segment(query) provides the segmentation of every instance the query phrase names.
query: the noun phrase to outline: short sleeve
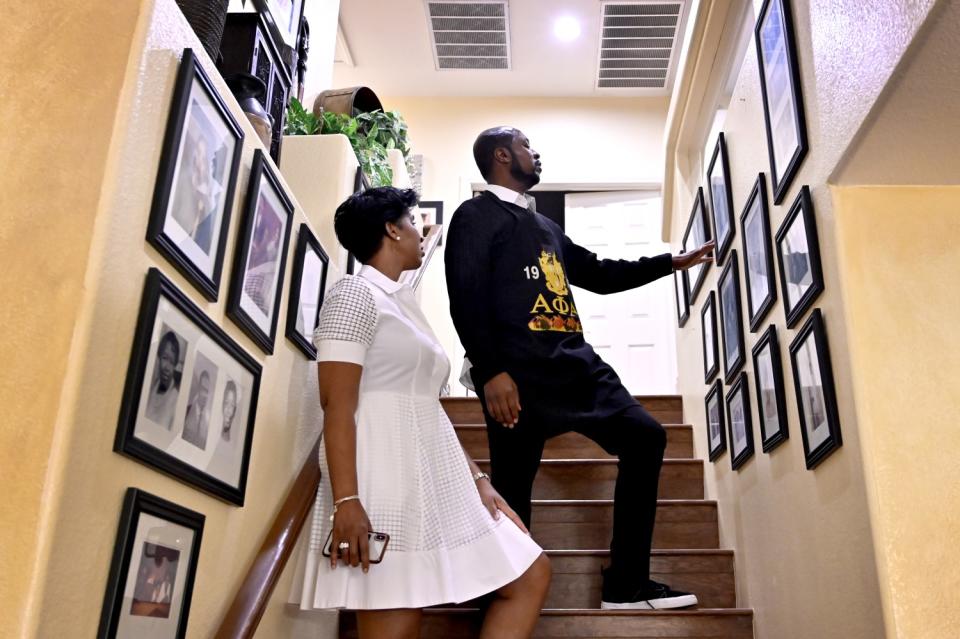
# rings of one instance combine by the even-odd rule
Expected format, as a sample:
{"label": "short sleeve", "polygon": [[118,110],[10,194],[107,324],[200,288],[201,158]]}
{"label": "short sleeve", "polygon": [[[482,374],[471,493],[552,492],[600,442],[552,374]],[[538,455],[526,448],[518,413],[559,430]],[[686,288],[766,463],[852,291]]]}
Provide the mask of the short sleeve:
{"label": "short sleeve", "polygon": [[322,307],[318,324],[313,336],[313,343],[317,350],[317,361],[334,361],[363,364],[367,350],[373,342],[378,320],[378,311],[373,294],[367,285],[357,277],[347,276],[335,284],[327,295]]}

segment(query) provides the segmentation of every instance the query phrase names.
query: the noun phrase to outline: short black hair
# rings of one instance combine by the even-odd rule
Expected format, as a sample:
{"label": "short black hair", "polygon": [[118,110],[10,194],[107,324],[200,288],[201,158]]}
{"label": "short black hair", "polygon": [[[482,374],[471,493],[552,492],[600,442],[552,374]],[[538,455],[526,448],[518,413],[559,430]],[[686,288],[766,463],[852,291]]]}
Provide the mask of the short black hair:
{"label": "short black hair", "polygon": [[367,263],[379,250],[386,232],[385,223],[396,223],[399,219],[408,214],[410,208],[416,205],[418,201],[417,193],[411,189],[400,189],[393,187],[377,187],[352,195],[337,208],[334,218],[335,232],[340,243],[362,263]]}
{"label": "short black hair", "polygon": [[487,129],[480,133],[475,142],[473,148],[474,159],[484,179],[489,180],[492,172],[494,153],[497,148],[505,147],[510,148],[519,130],[512,127],[501,126]]}
{"label": "short black hair", "polygon": [[173,350],[175,363],[179,363],[180,349],[179,341],[173,331],[166,331],[161,337],[157,352],[158,357],[162,354],[165,346],[169,345]]}

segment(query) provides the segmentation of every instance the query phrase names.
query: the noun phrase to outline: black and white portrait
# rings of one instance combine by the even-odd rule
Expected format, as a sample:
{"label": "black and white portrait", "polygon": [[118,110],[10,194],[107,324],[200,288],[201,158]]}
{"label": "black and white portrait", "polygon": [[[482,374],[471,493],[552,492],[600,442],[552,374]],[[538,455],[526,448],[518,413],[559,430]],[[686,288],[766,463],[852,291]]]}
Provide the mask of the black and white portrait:
{"label": "black and white portrait", "polygon": [[707,427],[707,435],[709,451],[709,459],[714,462],[726,449],[726,439],[724,413],[724,402],[721,382],[718,378],[712,386],[705,399],[705,411]]}
{"label": "black and white portrait", "polygon": [[731,460],[732,469],[739,469],[754,453],[754,448],[749,401],[747,374],[742,371],[726,396],[728,426],[730,438]]}
{"label": "black and white portrait", "polygon": [[286,335],[304,354],[309,360],[316,359],[316,351],[312,343],[312,337],[317,324],[326,286],[329,257],[306,224],[301,224],[298,234],[298,239],[290,287],[287,316]]}
{"label": "black and white portrait", "polygon": [[[701,246],[710,239],[709,227],[704,200],[703,189],[699,187],[682,241],[682,251],[686,252],[694,250]],[[706,264],[697,264],[683,272],[688,300],[688,304],[692,306],[695,302],[699,291],[710,265]]]}
{"label": "black and white portrait", "polygon": [[824,286],[813,206],[808,187],[804,186],[784,220],[777,234],[777,249],[781,272],[781,284],[788,327],[794,326],[823,290]]}
{"label": "black and white portrait", "polygon": [[753,362],[759,421],[761,431],[763,451],[769,452],[788,437],[788,425],[786,413],[780,350],[776,326],[771,325],[753,348]]}
{"label": "black and white portrait", "polygon": [[261,367],[155,269],[150,269],[141,306],[141,313],[115,446],[116,450],[134,457],[229,500],[242,500]]}
{"label": "black and white portrait", "polygon": [[776,293],[773,260],[770,242],[770,229],[764,176],[761,172],[757,178],[740,219],[743,232],[742,238],[747,295],[747,308],[751,331],[756,332],[765,316],[773,306],[776,299]]}
{"label": "black and white portrait", "polygon": [[731,251],[730,260],[722,272],[719,284],[719,294],[720,318],[723,348],[724,373],[727,383],[731,383],[733,377],[743,364],[745,359],[737,259],[736,251]]}
{"label": "black and white portrait", "polygon": [[173,427],[179,397],[180,385],[187,348],[186,340],[164,324],[161,324],[154,359],[153,371],[144,412],[147,419],[170,431]]}
{"label": "black and white portrait", "polygon": [[815,309],[798,333],[790,347],[796,397],[800,418],[807,468],[813,468],[842,445],[842,441],[831,362],[824,321],[820,309]]}
{"label": "black and white portrait", "polygon": [[704,365],[704,373],[705,383],[709,383],[719,369],[718,352],[715,293],[711,290],[701,312],[702,338],[702,345]]}
{"label": "black and white portrait", "polygon": [[732,194],[729,178],[729,166],[725,135],[721,132],[718,136],[717,142],[707,170],[707,176],[714,233],[717,245],[715,253],[718,266],[722,263],[732,243],[735,230],[733,213]]}

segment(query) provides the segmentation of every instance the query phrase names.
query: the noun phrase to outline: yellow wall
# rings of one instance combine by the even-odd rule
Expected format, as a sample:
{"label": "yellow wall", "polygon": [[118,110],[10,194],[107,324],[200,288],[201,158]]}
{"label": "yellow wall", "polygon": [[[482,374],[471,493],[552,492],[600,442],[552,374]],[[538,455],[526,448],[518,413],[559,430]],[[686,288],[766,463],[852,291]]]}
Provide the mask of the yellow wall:
{"label": "yellow wall", "polygon": [[[0,424],[0,481],[5,495],[0,504],[0,616],[7,636],[18,636],[29,627],[27,608],[35,566],[43,560],[51,497],[46,480],[59,447],[56,440],[63,427],[60,405],[76,323],[85,295],[84,275],[118,106],[118,97],[140,11],[139,3],[124,2],[92,5],[41,0],[8,7],[0,47],[0,121],[5,122],[0,147],[4,168],[0,173],[0,286],[7,301],[0,306],[0,354],[5,371],[0,378],[0,401],[4,414]],[[98,50],[91,52],[90,33],[98,33]]]}
{"label": "yellow wall", "polygon": [[[722,545],[735,549],[739,605],[754,608],[757,639],[804,639],[815,637],[870,639],[897,634],[881,610],[883,568],[878,576],[874,539],[880,552],[886,542],[871,523],[872,475],[863,473],[874,444],[864,426],[862,379],[880,371],[863,367],[864,360],[851,353],[860,327],[853,323],[847,258],[848,240],[840,240],[841,217],[826,182],[859,131],[934,2],[903,3],[889,0],[867,3],[850,0],[813,0],[792,3],[809,137],[809,152],[782,205],[773,206],[755,44],[750,39],[721,130],[726,133],[737,231],[733,241],[741,268],[741,296],[746,299],[739,215],[759,171],[766,174],[771,226],[774,235],[803,184],[811,186],[824,272],[825,291],[814,305],[823,311],[832,359],[844,445],[813,471],[806,471],[788,348],[798,329],[786,330],[781,298],[755,335],[746,326],[747,370],[754,421],[755,457],[738,472],[730,469],[730,452],[706,467],[708,496],[718,499]],[[718,49],[715,41],[684,71],[701,83],[677,112],[688,117],[680,126],[677,145],[667,150],[674,189],[669,234],[674,247],[680,244],[697,186],[704,184],[707,158],[700,150],[710,141],[696,137],[709,129],[714,110],[702,107],[703,96],[712,92],[705,84],[725,81],[712,53]],[[761,452],[750,348],[770,323],[777,325],[783,365],[790,439],[769,454]],[[694,423],[697,453],[706,458],[704,403],[700,314],[707,291],[716,289],[720,269],[712,266],[691,312],[691,320],[677,335],[680,378],[686,416]],[[700,10],[708,12],[706,33],[717,39],[717,29],[708,27],[726,3],[704,0]],[[903,472],[891,471],[888,481],[896,481]],[[890,525],[897,528],[896,518],[905,514],[891,515]],[[878,250],[867,242],[864,250]],[[880,251],[873,260],[886,259]]]}
{"label": "yellow wall", "polygon": [[960,408],[960,342],[956,334],[956,319],[960,314],[960,297],[956,294],[960,260],[960,187],[866,187],[836,189],[835,195],[848,332],[858,416],[882,588],[891,638],[938,639],[955,635],[960,622],[956,601],[960,582],[960,554],[955,545],[960,536],[960,504],[954,489],[960,485],[960,430],[955,426]]}
{"label": "yellow wall", "polygon": [[[254,150],[260,143],[173,0],[144,0],[103,4],[83,9],[46,2],[25,4],[9,22],[16,37],[4,37],[0,59],[13,64],[13,87],[0,103],[19,114],[0,141],[8,161],[4,173],[3,204],[4,318],[4,359],[17,378],[5,377],[1,399],[4,409],[0,467],[3,472],[2,611],[3,629],[19,637],[89,637],[96,633],[123,497],[127,486],[136,486],[207,516],[189,622],[189,636],[209,637],[228,606],[289,486],[320,430],[315,368],[283,335],[296,229],[309,218],[298,204],[289,246],[275,354],[267,358],[225,315],[225,300]],[[157,266],[218,325],[264,366],[244,508],[229,505],[138,462],[111,452],[145,273]],[[160,152],[182,48],[192,47],[246,133],[228,241],[220,302],[209,303],[144,240]],[[311,621],[285,607],[285,590],[273,601],[262,626],[262,636],[319,636]],[[60,97],[53,102],[37,98],[54,91]]]}
{"label": "yellow wall", "polygon": [[[472,157],[472,145],[478,133],[488,127],[503,125],[515,126],[527,134],[534,149],[541,153],[543,165],[542,184],[574,183],[581,184],[642,183],[659,185],[662,178],[662,149],[667,100],[663,98],[636,99],[586,98],[477,98],[387,97],[382,99],[386,108],[399,110],[409,125],[413,151],[424,156],[423,200],[443,200],[446,223],[462,201],[470,197],[470,184],[483,182]],[[463,352],[450,318],[441,247],[435,255],[422,283],[422,306],[453,364],[452,384],[456,391]]]}

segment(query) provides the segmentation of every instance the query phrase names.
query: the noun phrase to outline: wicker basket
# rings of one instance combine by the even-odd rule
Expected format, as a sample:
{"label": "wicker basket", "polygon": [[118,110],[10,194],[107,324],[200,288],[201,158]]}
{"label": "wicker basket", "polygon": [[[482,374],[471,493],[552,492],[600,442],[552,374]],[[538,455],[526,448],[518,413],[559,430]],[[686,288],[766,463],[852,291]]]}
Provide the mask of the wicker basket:
{"label": "wicker basket", "polygon": [[200,40],[211,59],[216,62],[219,54],[220,44],[223,34],[229,0],[176,0],[188,22]]}

